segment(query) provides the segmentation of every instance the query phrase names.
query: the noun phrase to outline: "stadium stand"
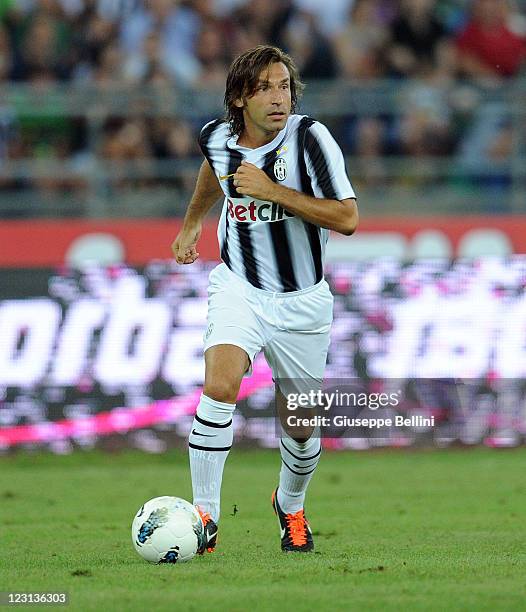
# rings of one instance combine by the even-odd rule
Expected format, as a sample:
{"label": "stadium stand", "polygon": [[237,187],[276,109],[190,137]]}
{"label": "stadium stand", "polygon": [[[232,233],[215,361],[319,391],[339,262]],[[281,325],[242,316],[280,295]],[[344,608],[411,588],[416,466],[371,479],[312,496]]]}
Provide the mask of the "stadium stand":
{"label": "stadium stand", "polygon": [[179,216],[183,213],[200,156],[195,137],[203,122],[221,111],[223,84],[230,60],[239,52],[262,41],[281,45],[294,56],[309,86],[300,110],[326,120],[344,148],[362,208],[368,215],[387,213],[516,213],[525,210],[524,139],[520,136],[524,113],[525,84],[520,72],[526,52],[526,17],[523,3],[500,0],[453,1],[449,0],[331,0],[330,5],[306,0],[148,0],[6,0],[0,15],[0,77],[3,93],[0,108],[0,215],[4,218],[53,217]]}

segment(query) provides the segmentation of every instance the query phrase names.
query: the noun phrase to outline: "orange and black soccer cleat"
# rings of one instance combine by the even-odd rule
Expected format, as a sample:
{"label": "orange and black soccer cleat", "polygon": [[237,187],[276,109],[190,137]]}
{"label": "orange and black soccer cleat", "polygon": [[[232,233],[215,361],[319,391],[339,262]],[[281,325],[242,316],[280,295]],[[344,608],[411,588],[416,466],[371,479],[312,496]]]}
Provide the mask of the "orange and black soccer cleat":
{"label": "orange and black soccer cleat", "polygon": [[314,546],[311,529],[307,520],[304,514],[304,509],[292,514],[285,514],[278,504],[277,495],[277,489],[273,492],[271,501],[273,508],[279,520],[281,536],[281,547],[283,552],[308,552],[313,551]]}
{"label": "orange and black soccer cleat", "polygon": [[204,511],[197,505],[195,506],[198,511],[204,526],[204,537],[197,550],[197,554],[204,554],[205,551],[210,553],[214,552],[217,542],[218,526],[211,518],[210,514]]}

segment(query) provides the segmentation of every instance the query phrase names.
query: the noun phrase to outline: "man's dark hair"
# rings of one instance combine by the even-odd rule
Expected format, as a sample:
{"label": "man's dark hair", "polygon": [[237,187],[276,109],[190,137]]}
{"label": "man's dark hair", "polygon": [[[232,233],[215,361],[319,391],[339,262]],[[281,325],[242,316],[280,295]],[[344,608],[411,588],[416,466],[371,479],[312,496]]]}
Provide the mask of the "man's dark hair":
{"label": "man's dark hair", "polygon": [[281,62],[287,67],[290,77],[291,105],[291,113],[295,112],[296,106],[304,87],[293,59],[279,48],[268,45],[260,45],[245,52],[235,59],[231,66],[227,77],[224,104],[226,111],[226,119],[230,126],[232,133],[240,135],[244,128],[243,109],[235,106],[235,100],[252,96],[256,89],[261,72],[272,64]]}

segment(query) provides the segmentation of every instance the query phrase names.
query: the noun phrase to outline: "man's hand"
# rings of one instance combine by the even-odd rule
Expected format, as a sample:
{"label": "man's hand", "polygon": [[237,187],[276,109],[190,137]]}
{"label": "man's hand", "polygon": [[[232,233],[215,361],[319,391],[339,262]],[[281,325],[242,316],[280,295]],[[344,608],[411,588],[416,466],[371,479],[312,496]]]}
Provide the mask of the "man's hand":
{"label": "man's hand", "polygon": [[201,224],[188,227],[184,227],[180,232],[174,241],[171,248],[178,264],[189,264],[193,263],[198,259],[199,255],[196,249],[199,238],[201,234],[202,228]]}
{"label": "man's hand", "polygon": [[265,172],[249,162],[243,161],[237,170],[233,177],[233,182],[236,189],[239,194],[266,201],[273,201],[273,194],[275,193],[277,186],[265,173]]}

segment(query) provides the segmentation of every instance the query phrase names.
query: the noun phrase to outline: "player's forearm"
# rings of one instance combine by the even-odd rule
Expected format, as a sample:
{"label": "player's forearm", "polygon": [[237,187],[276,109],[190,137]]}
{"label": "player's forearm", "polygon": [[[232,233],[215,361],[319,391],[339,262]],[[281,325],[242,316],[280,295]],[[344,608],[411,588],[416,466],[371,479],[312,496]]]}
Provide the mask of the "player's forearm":
{"label": "player's forearm", "polygon": [[199,171],[194,192],[187,209],[184,219],[184,226],[200,224],[222,194],[217,178],[213,172],[207,160],[204,160]]}
{"label": "player's forearm", "polygon": [[358,210],[354,198],[342,201],[316,198],[278,184],[275,184],[271,200],[284,208],[288,211],[316,225],[350,236],[356,230],[358,223]]}

